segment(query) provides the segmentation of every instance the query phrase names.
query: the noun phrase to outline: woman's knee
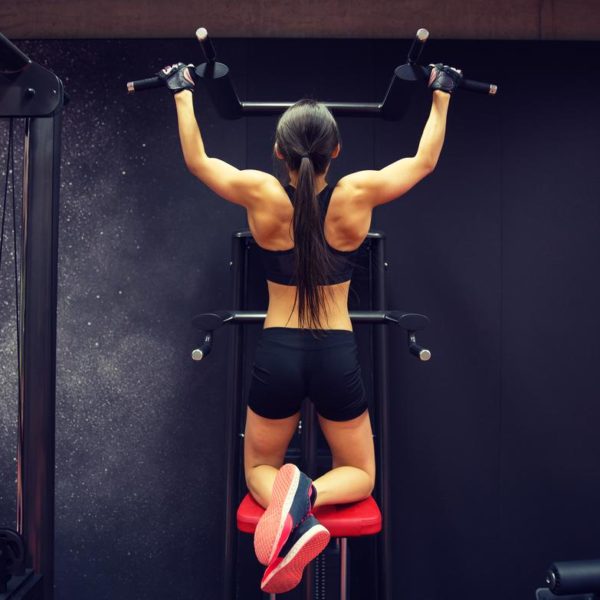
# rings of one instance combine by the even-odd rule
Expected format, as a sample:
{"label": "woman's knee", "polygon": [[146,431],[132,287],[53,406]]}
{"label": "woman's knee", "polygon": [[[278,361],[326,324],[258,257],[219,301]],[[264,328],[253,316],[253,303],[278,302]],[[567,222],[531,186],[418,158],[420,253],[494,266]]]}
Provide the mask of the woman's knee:
{"label": "woman's knee", "polygon": [[365,498],[371,495],[375,487],[375,475],[374,468],[370,469],[369,467],[364,468],[358,467],[354,467],[361,471],[363,475],[364,487],[364,496]]}
{"label": "woman's knee", "polygon": [[351,466],[363,471],[370,485],[374,486],[376,473],[374,444],[369,415],[366,411],[358,417],[350,421],[336,422],[320,418],[321,427],[331,450],[334,466]]}
{"label": "woman's knee", "polygon": [[249,491],[254,494],[258,487],[257,482],[258,484],[257,477],[257,468],[261,465],[253,466],[245,465],[245,479],[246,485]]}
{"label": "woman's knee", "polygon": [[245,472],[246,484],[249,491],[256,501],[264,507],[266,507],[270,501],[274,482],[279,468],[271,465],[257,465],[252,467],[246,467]]}
{"label": "woman's knee", "polygon": [[368,492],[367,496],[371,496],[373,492],[375,487],[375,474],[373,469],[373,473],[367,473],[368,479]]}

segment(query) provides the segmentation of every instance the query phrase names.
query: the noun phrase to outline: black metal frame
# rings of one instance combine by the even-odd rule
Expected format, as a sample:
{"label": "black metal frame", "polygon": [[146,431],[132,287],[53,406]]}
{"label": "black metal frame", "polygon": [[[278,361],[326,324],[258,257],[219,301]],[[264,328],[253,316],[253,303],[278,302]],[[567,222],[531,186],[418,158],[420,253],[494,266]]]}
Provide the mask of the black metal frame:
{"label": "black metal frame", "polygon": [[557,595],[552,592],[549,588],[538,588],[536,591],[536,600],[598,600],[600,596],[593,593],[589,593],[572,595]]}
{"label": "black metal frame", "polygon": [[[350,102],[323,102],[334,114],[356,117],[381,117],[387,120],[399,120],[405,114],[410,102],[410,98],[415,89],[414,83],[419,81],[423,83],[429,79],[431,66],[416,65],[430,33],[421,27],[417,32],[407,55],[407,63],[397,67],[394,71],[384,98],[380,103]],[[217,110],[223,119],[236,119],[248,115],[278,115],[294,104],[294,102],[256,102],[240,100],[231,79],[228,66],[216,61],[217,55],[213,43],[205,28],[199,28],[196,32],[196,36],[201,46],[206,62],[201,64],[194,69],[196,77],[203,80]],[[127,82],[127,93],[132,93],[163,86],[164,82],[159,76]],[[498,85],[463,79],[457,84],[462,88],[479,93],[496,95]]]}
{"label": "black metal frame", "polygon": [[554,598],[564,598],[568,600],[597,600],[600,596],[600,559],[590,559],[586,560],[557,561],[551,564],[546,574],[546,582],[549,588],[541,588],[536,591],[536,600],[550,600]]}
{"label": "black metal frame", "polygon": [[[53,597],[54,567],[54,507],[55,405],[57,269],[60,155],[62,112],[66,99],[61,80],[48,70],[33,62],[0,33],[0,117],[26,118],[25,158],[24,164],[20,302],[22,313],[19,333],[21,341],[17,473],[17,529],[25,541],[28,566],[42,576],[43,598],[49,600]],[[29,590],[24,598],[40,592]]]}
{"label": "black metal frame", "polygon": [[[404,115],[409,105],[411,96],[415,88],[413,82],[427,80],[431,68],[419,66],[415,62],[419,57],[429,35],[426,30],[420,28],[411,46],[407,58],[407,63],[396,68],[393,73],[386,94],[381,102],[323,102],[334,114],[356,117],[381,117],[387,120],[398,120]],[[236,119],[246,115],[276,115],[282,113],[295,102],[257,102],[240,100],[229,74],[229,67],[223,63],[216,61],[216,51],[206,29],[201,28],[196,31],[196,36],[201,46],[206,62],[201,64],[194,69],[197,78],[203,80],[217,110],[223,119]],[[128,93],[164,86],[163,80],[156,76],[150,78],[127,82]]]}
{"label": "black metal frame", "polygon": [[[223,589],[223,600],[236,600],[237,531],[236,514],[240,499],[240,441],[242,437],[243,405],[242,391],[244,327],[234,327],[230,334],[229,362],[230,368],[226,429],[227,442],[225,542]],[[392,573],[391,554],[391,500],[389,462],[389,445],[388,360],[387,327],[372,327],[372,354],[374,387],[373,398],[376,409],[376,450],[378,466],[376,497],[383,515],[383,527],[378,539],[378,600],[392,600],[391,577]],[[424,328],[428,322],[427,317],[418,314],[385,310],[385,235],[379,232],[369,232],[366,242],[370,247],[369,262],[370,301],[373,311],[350,311],[350,319],[356,324],[396,324],[408,331],[409,351],[426,361],[430,353],[416,344],[415,332]],[[249,231],[235,232],[232,238],[231,266],[233,287],[232,310],[201,314],[194,318],[193,323],[202,332],[203,340],[199,349],[194,350],[193,355],[197,360],[202,359],[211,349],[214,330],[225,324],[259,323],[264,320],[266,312],[245,311],[248,280],[248,248],[254,241]],[[308,471],[315,464],[316,446],[316,430],[313,409],[309,408],[303,419],[303,447],[302,460]],[[312,598],[312,572],[309,567],[305,576],[304,595],[307,600]]]}

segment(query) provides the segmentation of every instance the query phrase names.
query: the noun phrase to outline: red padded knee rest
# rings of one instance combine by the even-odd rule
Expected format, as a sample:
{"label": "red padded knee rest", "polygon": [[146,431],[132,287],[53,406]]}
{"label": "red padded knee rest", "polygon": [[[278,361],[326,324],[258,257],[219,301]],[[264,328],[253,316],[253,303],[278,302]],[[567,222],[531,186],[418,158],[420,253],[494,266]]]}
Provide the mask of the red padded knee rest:
{"label": "red padded knee rest", "polygon": [[[349,504],[319,506],[314,513],[316,517],[329,531],[332,537],[353,537],[377,534],[381,529],[381,515],[378,505],[371,496],[364,500]],[[237,513],[237,525],[239,530],[246,533],[254,533],[256,525],[264,510],[254,499],[251,494],[247,494],[239,505]]]}

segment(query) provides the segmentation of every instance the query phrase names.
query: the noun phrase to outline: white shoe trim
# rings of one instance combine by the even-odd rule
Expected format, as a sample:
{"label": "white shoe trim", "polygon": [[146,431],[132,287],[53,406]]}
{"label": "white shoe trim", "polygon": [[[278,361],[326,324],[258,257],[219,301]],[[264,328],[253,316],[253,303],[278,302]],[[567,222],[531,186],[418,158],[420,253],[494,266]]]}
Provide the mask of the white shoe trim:
{"label": "white shoe trim", "polygon": [[[296,468],[292,482],[289,487],[286,498],[282,507],[281,517],[275,540],[279,540],[286,521],[288,513],[298,488],[301,474],[299,469]],[[272,562],[275,553],[277,549],[277,544],[274,543],[268,562]]]}
{"label": "white shoe trim", "polygon": [[327,529],[321,524],[317,524],[309,529],[294,545],[287,554],[283,561],[277,566],[261,584],[263,587],[267,585],[271,579],[291,562],[302,548],[316,535],[321,532],[329,533]]}

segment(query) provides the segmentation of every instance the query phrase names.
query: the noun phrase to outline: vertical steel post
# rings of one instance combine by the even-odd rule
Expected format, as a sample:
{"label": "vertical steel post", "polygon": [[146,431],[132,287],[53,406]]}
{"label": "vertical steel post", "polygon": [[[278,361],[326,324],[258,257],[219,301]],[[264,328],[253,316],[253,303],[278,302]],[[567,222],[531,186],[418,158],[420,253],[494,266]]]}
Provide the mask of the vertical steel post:
{"label": "vertical steel post", "polygon": [[26,541],[29,566],[43,576],[44,600],[52,600],[54,576],[55,396],[58,226],[61,126],[63,113],[59,109],[52,116],[29,118],[26,123],[23,196],[22,250],[20,300],[22,315],[20,326],[21,350],[19,375],[21,386],[19,402],[17,464],[17,529]]}
{"label": "vertical steel post", "polygon": [[[301,437],[303,470],[312,478],[316,477],[317,455],[317,414],[314,405],[311,401],[305,401],[302,420],[302,433]],[[303,577],[303,595],[306,600],[313,600],[315,583],[315,576],[314,563],[311,562],[306,568]]]}
{"label": "vertical steel post", "polygon": [[[383,518],[382,530],[378,538],[378,566],[379,600],[392,600],[391,579],[392,574],[391,553],[392,513],[390,479],[390,462],[389,431],[390,419],[389,410],[387,326],[372,326],[374,397],[376,409],[376,424],[378,468],[378,477],[377,494]],[[372,238],[371,262],[372,294],[373,310],[385,310],[386,305],[385,258],[385,235],[381,234],[376,238]]]}
{"label": "vertical steel post", "polygon": [[348,538],[341,538],[340,543],[340,600],[348,600]]}
{"label": "vertical steel post", "polygon": [[[244,336],[243,327],[238,325],[230,329],[231,340],[230,347],[229,371],[231,375],[228,388],[228,404],[225,427],[227,439],[225,530],[225,544],[223,586],[223,600],[236,600],[237,525],[236,520],[237,505],[239,500],[239,465],[241,422],[240,416],[243,379],[243,348]],[[231,264],[232,294],[232,309],[237,310],[244,310],[246,274],[246,238],[236,233],[232,238]]]}
{"label": "vertical steel post", "polygon": [[313,403],[305,400],[302,419],[302,431],[301,435],[302,449],[302,469],[311,477],[316,477],[317,461],[317,441],[318,429],[317,414]]}

